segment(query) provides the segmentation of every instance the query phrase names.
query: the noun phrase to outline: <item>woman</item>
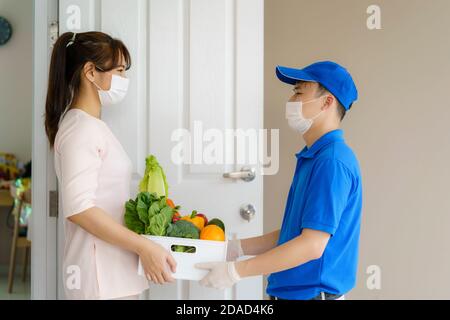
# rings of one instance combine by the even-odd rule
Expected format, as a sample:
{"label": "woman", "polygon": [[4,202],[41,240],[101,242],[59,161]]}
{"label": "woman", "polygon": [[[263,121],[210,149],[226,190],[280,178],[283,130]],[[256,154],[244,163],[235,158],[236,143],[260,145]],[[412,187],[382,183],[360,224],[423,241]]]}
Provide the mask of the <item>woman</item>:
{"label": "woman", "polygon": [[129,199],[132,163],[119,142],[105,123],[100,119],[101,108],[122,101],[128,88],[128,79],[124,76],[131,64],[130,54],[122,42],[101,32],[63,33],[54,46],[51,60],[45,119],[46,132],[51,146],[54,150],[55,169],[59,183],[64,219],[65,238],[63,268],[63,281],[67,299],[137,299],[140,293],[149,286],[145,278],[137,274],[138,256],[140,257],[148,280],[161,284],[174,281],[170,272],[175,272],[176,264],[169,252],[157,244],[134,233],[123,226],[124,204]]}

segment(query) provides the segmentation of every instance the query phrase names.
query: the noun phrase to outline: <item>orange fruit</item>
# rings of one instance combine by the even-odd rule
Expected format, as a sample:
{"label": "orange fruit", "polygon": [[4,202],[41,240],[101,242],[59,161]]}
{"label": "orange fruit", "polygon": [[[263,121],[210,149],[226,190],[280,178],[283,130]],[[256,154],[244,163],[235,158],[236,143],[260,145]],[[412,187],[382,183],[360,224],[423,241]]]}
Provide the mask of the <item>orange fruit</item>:
{"label": "orange fruit", "polygon": [[215,225],[209,225],[205,227],[201,231],[200,235],[200,239],[203,240],[221,241],[225,241],[225,234],[223,230],[219,227]]}

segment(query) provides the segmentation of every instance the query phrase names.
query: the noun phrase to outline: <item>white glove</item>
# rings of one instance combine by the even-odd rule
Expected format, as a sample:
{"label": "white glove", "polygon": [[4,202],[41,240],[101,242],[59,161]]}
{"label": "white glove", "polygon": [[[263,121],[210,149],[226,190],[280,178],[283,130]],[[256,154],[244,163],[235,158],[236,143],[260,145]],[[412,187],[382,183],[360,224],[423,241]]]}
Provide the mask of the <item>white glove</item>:
{"label": "white glove", "polygon": [[227,246],[227,256],[226,261],[236,261],[238,258],[243,256],[244,254],[241,244],[241,240],[239,239],[232,239],[234,240],[229,240]]}
{"label": "white glove", "polygon": [[242,279],[236,270],[235,266],[235,262],[212,262],[210,263],[200,263],[195,265],[195,267],[200,269],[209,270],[210,272],[200,281],[200,285],[213,288],[221,290],[232,287],[236,283]]}

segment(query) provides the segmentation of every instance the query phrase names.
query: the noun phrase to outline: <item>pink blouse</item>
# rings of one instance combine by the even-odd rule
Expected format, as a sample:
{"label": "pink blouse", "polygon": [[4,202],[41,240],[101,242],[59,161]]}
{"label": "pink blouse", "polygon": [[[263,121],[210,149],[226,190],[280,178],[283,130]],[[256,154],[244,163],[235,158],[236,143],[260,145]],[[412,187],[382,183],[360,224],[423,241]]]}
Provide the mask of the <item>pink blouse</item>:
{"label": "pink blouse", "polygon": [[[130,197],[130,187],[132,171],[132,163],[122,146],[108,127],[106,123],[80,109],[69,109],[61,121],[55,140],[54,151],[55,169],[59,184],[59,191],[63,214],[65,218],[72,216],[92,207],[98,207],[102,209],[120,224],[124,224],[124,204]],[[110,244],[89,233],[68,219],[64,219],[64,228],[65,236],[63,266],[63,282],[67,299],[110,299],[139,294],[149,286],[146,278],[137,274],[138,262],[138,255]]]}

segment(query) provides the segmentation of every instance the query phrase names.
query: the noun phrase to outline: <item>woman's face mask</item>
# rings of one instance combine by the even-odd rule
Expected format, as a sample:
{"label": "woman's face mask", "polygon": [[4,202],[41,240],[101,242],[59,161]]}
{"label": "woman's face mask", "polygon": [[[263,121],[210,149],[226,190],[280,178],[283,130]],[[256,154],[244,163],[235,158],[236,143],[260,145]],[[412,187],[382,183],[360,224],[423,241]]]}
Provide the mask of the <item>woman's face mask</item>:
{"label": "woman's face mask", "polygon": [[286,118],[290,127],[296,131],[303,135],[310,129],[312,125],[314,120],[318,118],[323,112],[323,110],[317,115],[310,119],[306,119],[303,115],[303,105],[314,102],[318,100],[323,97],[318,98],[304,103],[301,101],[291,102],[287,102],[286,107]]}
{"label": "woman's face mask", "polygon": [[102,90],[98,84],[96,84],[93,80],[93,84],[97,87],[101,104],[103,106],[109,106],[120,103],[125,97],[127,93],[129,86],[129,79],[115,74],[112,74],[111,82],[111,86],[109,90]]}

